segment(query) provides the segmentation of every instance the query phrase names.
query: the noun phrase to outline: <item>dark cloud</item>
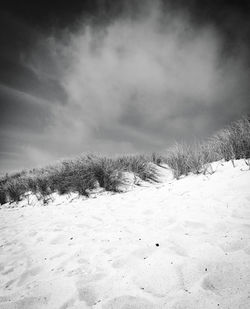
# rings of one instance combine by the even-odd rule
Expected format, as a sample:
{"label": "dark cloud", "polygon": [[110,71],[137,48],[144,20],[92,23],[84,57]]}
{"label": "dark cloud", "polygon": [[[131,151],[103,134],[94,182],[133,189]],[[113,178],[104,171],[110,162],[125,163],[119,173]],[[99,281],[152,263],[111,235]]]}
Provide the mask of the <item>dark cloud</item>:
{"label": "dark cloud", "polygon": [[29,94],[1,85],[0,86],[0,105],[1,111],[0,126],[2,129],[7,128],[12,128],[18,130],[31,130],[40,131],[48,124],[48,120],[50,117],[50,106],[51,102],[47,102],[40,98],[35,97]]}
{"label": "dark cloud", "polygon": [[53,3],[39,2],[27,5],[20,2],[14,5],[11,1],[4,6],[0,26],[0,103],[1,107],[0,134],[0,169],[4,171],[48,163],[58,158],[93,151],[107,154],[137,152],[162,151],[176,139],[190,140],[195,137],[203,138],[250,110],[249,103],[249,18],[249,4],[245,1],[198,1],[126,1],[97,0],[93,1],[80,1],[69,7],[57,2]]}

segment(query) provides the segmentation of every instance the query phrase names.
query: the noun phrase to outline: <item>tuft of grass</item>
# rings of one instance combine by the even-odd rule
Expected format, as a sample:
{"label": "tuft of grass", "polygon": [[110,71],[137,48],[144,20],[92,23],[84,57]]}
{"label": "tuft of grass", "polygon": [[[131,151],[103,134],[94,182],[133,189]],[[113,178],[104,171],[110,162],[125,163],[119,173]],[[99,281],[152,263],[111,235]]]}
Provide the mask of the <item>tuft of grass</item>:
{"label": "tuft of grass", "polygon": [[248,159],[250,156],[250,117],[244,117],[234,122],[231,125],[215,134],[215,135],[211,137],[210,142],[212,144],[213,150],[217,155],[220,159],[224,159],[227,161],[231,160],[232,162],[236,159]]}
{"label": "tuft of grass", "polygon": [[109,158],[103,157],[104,158],[93,156],[88,156],[88,162],[91,170],[96,180],[102,188],[106,189],[108,191],[112,191],[117,192],[118,190],[118,186],[122,183],[121,166],[118,165],[120,164],[116,164],[115,160]]}
{"label": "tuft of grass", "polygon": [[130,172],[133,172],[136,176],[145,181],[150,181],[157,182],[158,180],[158,176],[157,171],[155,167],[152,163],[151,159],[146,157],[147,156],[139,155],[136,155],[132,156],[123,156],[116,159],[116,163],[122,170]]}
{"label": "tuft of grass", "polygon": [[184,143],[176,143],[173,147],[169,148],[163,160],[166,162],[173,171],[174,177],[178,179],[182,175],[187,175],[190,171],[197,174],[207,172],[211,162],[224,159],[226,161],[231,160],[234,166],[234,159],[245,159],[246,164],[249,165],[250,149],[250,118],[244,117],[234,122],[225,129],[219,131],[206,141],[202,143],[196,143],[192,145],[188,145]]}
{"label": "tuft of grass", "polygon": [[151,160],[154,164],[159,165],[163,162],[163,158],[162,157],[159,153],[153,152],[151,156]]}
{"label": "tuft of grass", "polygon": [[76,160],[65,160],[58,166],[53,169],[52,170],[49,175],[50,188],[54,191],[56,191],[60,194],[64,194],[72,192],[76,192],[80,195],[88,196],[88,191],[94,188],[96,184],[95,178],[93,172],[89,164],[85,158],[80,158]]}
{"label": "tuft of grass", "polygon": [[178,179],[182,175],[188,175],[189,172],[191,172],[190,162],[191,158],[191,150],[189,146],[187,144],[183,143],[176,143],[170,148],[169,148],[164,159],[164,160],[173,171],[174,177]]}
{"label": "tuft of grass", "polygon": [[33,194],[37,194],[37,190],[38,191],[36,178],[33,176],[28,176],[26,179],[27,190],[32,192]]}
{"label": "tuft of grass", "polygon": [[0,186],[0,205],[2,205],[6,203],[7,203],[7,197],[5,188],[2,186]]}
{"label": "tuft of grass", "polygon": [[27,187],[24,178],[20,177],[16,177],[18,178],[10,178],[7,183],[5,187],[6,189],[6,194],[9,198],[9,201],[12,202],[20,202],[23,196],[27,191]]}
{"label": "tuft of grass", "polygon": [[96,184],[95,178],[93,172],[93,171],[89,165],[88,163],[87,165],[84,159],[82,160],[80,159],[73,163],[72,169],[70,172],[70,176],[68,180],[71,184],[71,191],[76,192],[80,195],[87,196],[89,195],[88,190],[90,190],[94,188]]}
{"label": "tuft of grass", "polygon": [[50,181],[49,176],[45,175],[38,175],[35,180],[37,193],[40,195],[40,199],[42,199],[44,204],[48,203],[49,200],[51,200],[51,195],[52,191],[50,187]]}

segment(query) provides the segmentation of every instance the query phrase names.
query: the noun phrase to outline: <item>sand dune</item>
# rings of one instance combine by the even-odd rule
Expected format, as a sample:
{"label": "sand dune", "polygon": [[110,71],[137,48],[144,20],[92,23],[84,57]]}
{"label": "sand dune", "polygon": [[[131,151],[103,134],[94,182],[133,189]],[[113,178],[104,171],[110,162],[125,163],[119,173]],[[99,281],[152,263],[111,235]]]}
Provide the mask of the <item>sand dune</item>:
{"label": "sand dune", "polygon": [[216,171],[213,175],[190,175],[179,180],[173,180],[167,170],[162,169],[162,175],[167,172],[163,183],[135,188],[128,192],[120,194],[102,194],[96,198],[82,199],[72,197],[58,197],[47,206],[22,204],[4,206],[0,210],[0,308],[61,308],[102,308],[106,309],[133,308],[171,308],[176,309],[213,308],[250,309],[250,173],[243,160],[238,160],[234,169],[230,162],[213,164]]}

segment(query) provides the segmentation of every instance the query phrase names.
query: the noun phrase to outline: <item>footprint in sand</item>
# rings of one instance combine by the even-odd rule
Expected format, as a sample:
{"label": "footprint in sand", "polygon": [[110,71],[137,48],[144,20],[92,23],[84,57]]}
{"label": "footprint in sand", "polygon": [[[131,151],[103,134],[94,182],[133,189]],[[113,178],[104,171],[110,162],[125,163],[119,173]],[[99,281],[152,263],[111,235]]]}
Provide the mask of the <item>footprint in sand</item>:
{"label": "footprint in sand", "polygon": [[151,294],[157,297],[164,297],[169,293],[177,291],[182,288],[181,283],[181,279],[176,269],[175,265],[171,264],[171,263],[168,259],[168,262],[165,256],[160,256],[153,258],[150,257],[144,261],[146,262],[135,264],[129,268],[129,272],[131,275],[133,281],[139,288],[143,288],[146,292]]}
{"label": "footprint in sand", "polygon": [[36,276],[37,274],[41,272],[42,268],[43,267],[38,266],[33,268],[32,268],[24,272],[21,276],[18,283],[18,286],[22,285],[28,278],[32,276]]}
{"label": "footprint in sand", "polygon": [[208,268],[210,271],[210,267],[206,264],[200,263],[195,259],[190,259],[185,262],[177,266],[176,268],[178,272],[181,283],[182,290],[188,290],[192,289],[194,285],[199,284],[200,282],[207,274]]}
{"label": "footprint in sand", "polygon": [[201,285],[204,290],[210,290],[215,293],[221,295],[227,296],[231,296],[237,294],[241,290],[246,289],[248,285],[249,287],[250,267],[242,267],[239,263],[238,268],[236,264],[227,263],[215,263],[211,268],[210,272],[203,280]]}
{"label": "footprint in sand", "polygon": [[82,287],[78,287],[78,297],[80,301],[84,301],[88,306],[92,306],[96,305],[99,301],[99,300],[96,294],[93,289],[93,288],[86,286]]}
{"label": "footprint in sand", "polygon": [[216,294],[219,294],[216,288],[208,277],[206,277],[203,281],[201,286],[202,286],[203,289],[212,291],[213,292]]}
{"label": "footprint in sand", "polygon": [[137,297],[128,295],[122,295],[124,296],[117,297],[112,299],[106,303],[101,307],[104,309],[123,309],[127,308],[134,309],[150,309],[157,308],[153,303],[144,298]]}

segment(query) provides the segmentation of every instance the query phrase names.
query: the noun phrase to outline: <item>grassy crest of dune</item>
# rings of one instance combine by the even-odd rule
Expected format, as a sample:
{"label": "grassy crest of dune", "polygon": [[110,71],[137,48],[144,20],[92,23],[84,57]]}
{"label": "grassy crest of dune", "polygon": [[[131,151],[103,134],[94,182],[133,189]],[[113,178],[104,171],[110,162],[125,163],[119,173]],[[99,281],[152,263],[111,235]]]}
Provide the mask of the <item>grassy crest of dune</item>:
{"label": "grassy crest of dune", "polygon": [[150,156],[140,155],[132,155],[122,156],[115,158],[102,157],[93,155],[82,156],[72,160],[65,160],[57,164],[43,168],[24,171],[10,175],[3,176],[0,180],[0,203],[4,204],[7,202],[19,202],[24,196],[30,192],[34,194],[45,203],[49,201],[52,193],[67,194],[73,192],[83,196],[88,196],[90,191],[98,186],[108,191],[118,192],[120,187],[124,180],[124,172],[129,172],[141,180],[154,182],[158,181],[158,173],[155,165],[167,164],[176,179],[183,175],[213,172],[211,168],[211,163],[218,160],[232,161],[233,166],[236,159],[245,159],[246,164],[250,167],[250,117],[244,117],[216,133],[207,140],[202,142],[197,142],[192,145],[184,143],[176,143],[163,154],[158,154],[154,153]]}
{"label": "grassy crest of dune", "polygon": [[3,204],[7,202],[18,202],[29,192],[34,194],[45,203],[49,201],[52,193],[56,192],[60,194],[65,194],[73,192],[83,196],[88,196],[90,191],[99,186],[107,191],[118,192],[120,186],[124,180],[124,172],[131,172],[136,177],[146,181],[157,181],[157,171],[150,161],[146,156],[139,155],[123,156],[116,158],[103,157],[92,155],[87,155],[71,160],[65,160],[55,165],[29,171],[24,171],[9,176],[7,175],[1,178],[0,183],[0,203]]}
{"label": "grassy crest of dune", "polygon": [[246,164],[249,166],[250,150],[250,117],[243,117],[240,119],[232,123],[227,127],[219,131],[205,141],[201,142],[197,142],[192,145],[189,145],[185,143],[177,143],[167,150],[165,154],[161,160],[168,164],[173,171],[174,175],[177,179],[182,175],[186,175],[191,172],[196,174],[205,173],[209,170],[210,163],[219,160],[231,161],[234,166],[234,160],[239,159],[245,159]]}

